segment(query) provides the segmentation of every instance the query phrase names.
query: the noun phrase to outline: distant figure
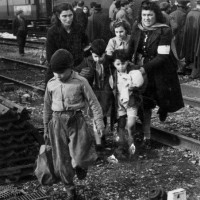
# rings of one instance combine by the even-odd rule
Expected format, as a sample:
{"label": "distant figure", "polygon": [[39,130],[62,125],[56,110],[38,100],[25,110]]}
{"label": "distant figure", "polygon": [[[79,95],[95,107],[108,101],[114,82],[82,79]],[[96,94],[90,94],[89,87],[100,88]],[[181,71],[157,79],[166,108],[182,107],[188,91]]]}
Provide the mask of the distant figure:
{"label": "distant figure", "polygon": [[54,25],[56,22],[57,17],[56,16],[56,12],[57,6],[54,6],[53,10],[53,14],[51,18],[51,25]]}
{"label": "distant figure", "polygon": [[88,18],[88,25],[86,31],[86,35],[87,33],[90,42],[92,42],[96,39],[103,39],[107,43],[111,36],[111,32],[109,26],[110,21],[107,14],[102,12],[101,4],[96,4],[95,7],[95,11],[93,15]]}
{"label": "distant figure", "polygon": [[76,11],[78,2],[77,1],[73,1],[75,2],[71,2],[73,3],[71,4],[73,8],[74,11]]}
{"label": "distant figure", "polygon": [[116,16],[116,20],[118,20],[118,19],[127,21],[130,25],[131,23],[131,22],[129,18],[127,10],[129,6],[129,1],[127,0],[122,0],[120,6],[121,4],[121,7],[119,11],[117,12]]}
{"label": "distant figure", "polygon": [[127,10],[128,17],[130,21],[131,26],[133,23],[133,9],[132,8],[133,4],[132,0],[128,0],[129,2],[129,4]]}
{"label": "distant figure", "polygon": [[90,11],[89,12],[90,16],[94,13],[96,2],[91,2],[90,5]]}
{"label": "distant figure", "polygon": [[186,0],[179,0],[177,6],[177,10],[173,11],[175,12],[170,13],[170,16],[173,18],[177,25],[177,28],[173,30],[174,37],[172,40],[172,50],[177,60],[178,64],[178,73],[180,73],[185,64],[183,60],[180,59],[180,53],[183,40],[183,35],[184,27],[186,19],[187,11],[187,3],[190,1]]}
{"label": "distant figure", "polygon": [[88,18],[90,15],[88,6],[84,6],[83,8],[83,12]]}
{"label": "distant figure", "polygon": [[172,16],[169,15],[171,11],[171,8],[170,3],[166,2],[161,2],[160,5],[160,9],[166,21],[166,24],[171,27],[172,31],[173,35],[174,34],[174,30],[176,30],[178,25],[177,24]]}
{"label": "distant figure", "polygon": [[75,12],[76,14],[76,19],[79,24],[80,24],[84,31],[86,30],[88,21],[88,18],[83,11],[84,1],[79,1],[77,5],[77,8]]}
{"label": "distant figure", "polygon": [[24,49],[26,41],[27,31],[27,24],[25,18],[23,16],[23,10],[19,10],[16,12],[16,16],[15,19],[14,19],[12,24],[13,34],[14,35],[17,37],[17,40],[19,48],[19,54],[22,56],[24,56]]}
{"label": "distant figure", "polygon": [[115,2],[116,4],[117,0],[113,0],[113,1],[109,8],[109,18],[112,22],[114,20],[114,16],[116,5],[115,7]]}
{"label": "distant figure", "polygon": [[[192,66],[192,70],[191,77],[194,78],[199,78],[200,76],[200,40],[199,36],[200,30],[200,1],[198,0],[197,3],[196,8],[193,8],[187,15],[184,32],[183,38],[183,42],[181,54],[181,57],[185,58],[186,65],[190,65]],[[185,73],[185,68],[183,68],[183,73]]]}

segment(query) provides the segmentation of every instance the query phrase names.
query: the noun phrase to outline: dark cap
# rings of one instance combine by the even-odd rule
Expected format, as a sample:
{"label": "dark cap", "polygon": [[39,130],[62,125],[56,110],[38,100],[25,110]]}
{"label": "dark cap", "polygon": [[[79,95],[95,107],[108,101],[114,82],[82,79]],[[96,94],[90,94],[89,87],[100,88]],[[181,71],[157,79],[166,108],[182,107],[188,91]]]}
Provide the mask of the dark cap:
{"label": "dark cap", "polygon": [[186,7],[187,5],[190,1],[188,0],[178,0],[177,3],[178,1],[178,6],[182,7]]}
{"label": "dark cap", "polygon": [[72,54],[68,51],[64,49],[60,49],[56,51],[52,56],[50,62],[51,67],[53,72],[58,73],[63,73],[66,69],[71,68],[72,68],[74,63]]}
{"label": "dark cap", "polygon": [[21,10],[16,11],[16,15],[18,15],[24,12],[22,11],[24,10],[19,9]]}
{"label": "dark cap", "polygon": [[105,53],[106,46],[107,46],[106,42],[102,39],[97,39],[93,41],[91,45],[91,51],[99,56],[100,56],[104,55],[102,54]]}
{"label": "dark cap", "polygon": [[102,8],[101,9],[101,4],[99,4],[97,3],[94,8],[96,9],[94,10],[101,10]]}
{"label": "dark cap", "polygon": [[80,0],[77,5],[81,7],[85,6],[84,5],[84,1]]}
{"label": "dark cap", "polygon": [[167,2],[161,2],[160,5],[159,5],[161,10],[166,11],[170,6],[171,5]]}
{"label": "dark cap", "polygon": [[129,1],[127,0],[121,0],[120,5],[123,6],[130,4],[129,3]]}

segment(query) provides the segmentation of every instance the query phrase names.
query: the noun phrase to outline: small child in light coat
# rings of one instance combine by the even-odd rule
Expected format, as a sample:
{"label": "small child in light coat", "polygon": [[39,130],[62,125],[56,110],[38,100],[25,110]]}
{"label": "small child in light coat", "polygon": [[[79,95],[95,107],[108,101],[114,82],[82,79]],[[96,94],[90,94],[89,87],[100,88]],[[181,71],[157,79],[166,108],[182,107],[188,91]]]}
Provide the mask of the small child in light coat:
{"label": "small child in light coat", "polygon": [[[115,96],[116,105],[117,109],[118,127],[119,145],[118,150],[121,151],[120,154],[126,153],[127,148],[129,150],[129,154],[135,154],[135,147],[133,139],[133,135],[135,131],[135,126],[137,115],[138,109],[140,102],[139,88],[141,88],[144,83],[143,76],[139,70],[133,70],[129,71],[129,62],[127,58],[127,54],[122,50],[116,50],[113,54],[113,64],[116,69],[113,76],[110,77],[110,84]],[[128,136],[128,141],[126,141],[125,131],[125,127],[127,128]]]}

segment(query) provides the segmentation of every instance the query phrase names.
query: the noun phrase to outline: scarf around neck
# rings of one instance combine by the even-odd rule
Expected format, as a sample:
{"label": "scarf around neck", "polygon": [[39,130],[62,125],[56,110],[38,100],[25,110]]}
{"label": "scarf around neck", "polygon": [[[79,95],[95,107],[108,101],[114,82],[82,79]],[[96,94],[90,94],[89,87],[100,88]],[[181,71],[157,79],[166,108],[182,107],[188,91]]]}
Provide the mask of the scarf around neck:
{"label": "scarf around neck", "polygon": [[170,27],[168,25],[160,23],[156,23],[154,24],[150,27],[145,27],[141,25],[143,24],[139,23],[138,24],[138,28],[143,31],[150,31],[157,30],[159,28],[166,27]]}

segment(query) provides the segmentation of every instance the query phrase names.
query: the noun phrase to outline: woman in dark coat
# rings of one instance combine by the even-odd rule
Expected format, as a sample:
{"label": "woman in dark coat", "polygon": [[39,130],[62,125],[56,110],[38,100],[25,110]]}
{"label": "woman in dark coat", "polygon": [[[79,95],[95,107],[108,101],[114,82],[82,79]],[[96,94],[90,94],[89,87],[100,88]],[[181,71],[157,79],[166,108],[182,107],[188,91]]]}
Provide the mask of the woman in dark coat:
{"label": "woman in dark coat", "polygon": [[[73,56],[74,60],[75,71],[78,65],[82,62],[84,57],[84,53],[83,49],[88,45],[88,39],[84,31],[81,27],[76,21],[75,14],[73,9],[71,5],[67,3],[62,3],[56,7],[56,11],[55,13],[56,17],[56,21],[54,25],[49,29],[47,33],[46,50],[46,55],[48,63],[50,63],[50,60],[55,51],[59,49],[64,49],[68,50]],[[52,74],[51,66],[49,66],[45,79],[45,84],[47,84],[48,80],[53,77],[53,72]]]}
{"label": "woman in dark coat", "polygon": [[177,69],[176,61],[175,61],[170,47],[172,36],[171,28],[164,24],[164,20],[162,14],[158,5],[154,2],[144,1],[141,6],[140,14],[137,22],[133,25],[130,46],[130,55],[134,64],[138,65],[142,73],[147,75],[148,81],[147,86],[143,94],[143,105],[141,109],[142,113],[140,116],[143,125],[144,143],[143,141],[144,147],[150,148],[150,129],[152,109],[157,105],[159,108],[158,113],[161,121],[165,121],[168,112],[175,112],[184,106],[179,82],[176,71]]}

